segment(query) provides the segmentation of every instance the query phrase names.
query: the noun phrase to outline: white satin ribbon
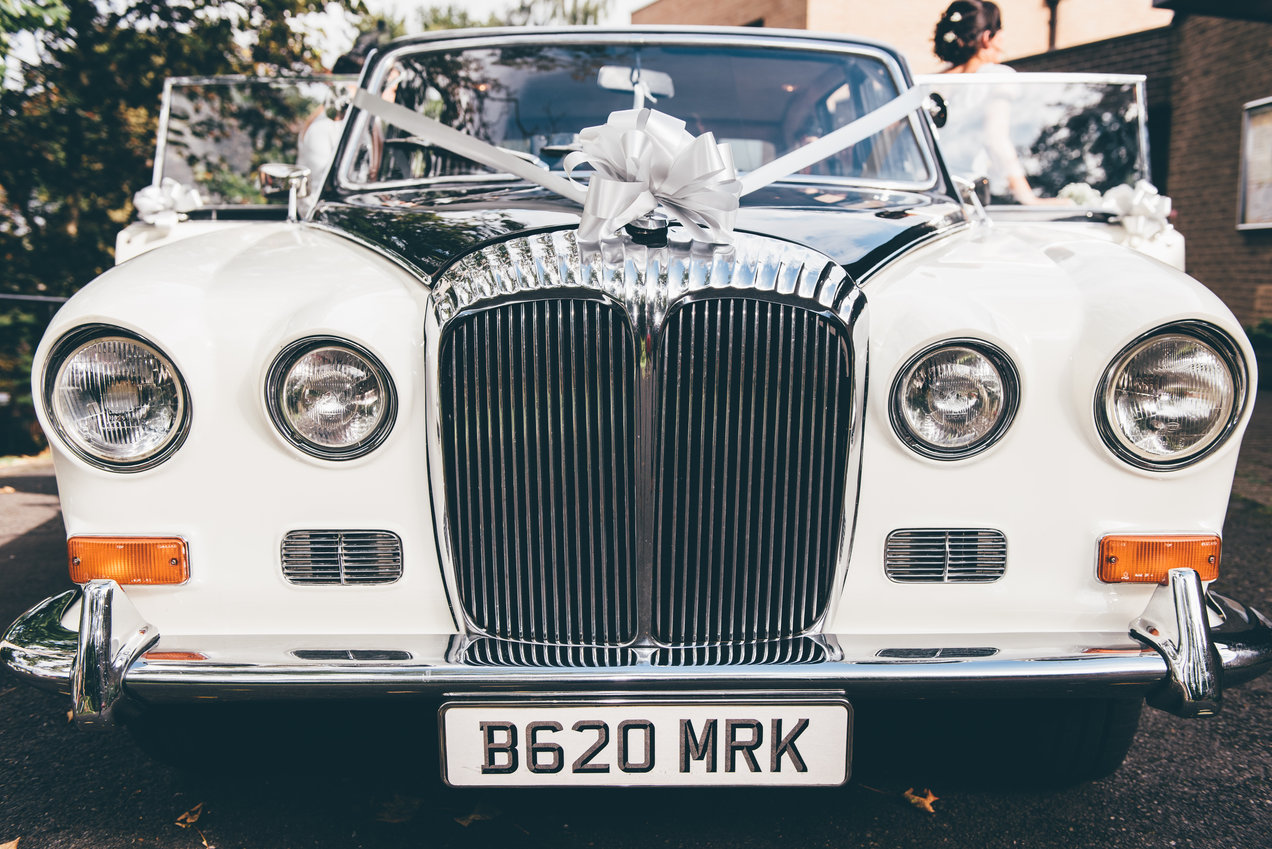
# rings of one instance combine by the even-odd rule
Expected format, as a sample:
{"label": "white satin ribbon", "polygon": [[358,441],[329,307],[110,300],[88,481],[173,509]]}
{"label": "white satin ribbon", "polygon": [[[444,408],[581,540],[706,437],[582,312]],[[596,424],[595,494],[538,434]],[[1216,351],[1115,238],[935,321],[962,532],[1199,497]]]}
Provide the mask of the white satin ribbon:
{"label": "white satin ribbon", "polygon": [[662,206],[680,222],[695,240],[711,243],[731,243],[733,222],[738,205],[740,186],[729,146],[717,144],[711,132],[695,137],[685,129],[685,122],[651,109],[614,111],[604,125],[585,128],[578,136],[581,149],[567,155],[563,164],[568,176],[580,164],[589,163],[596,172],[589,182],[578,237],[584,243],[596,242]]}
{"label": "white satin ribbon", "polygon": [[1155,186],[1145,180],[1139,180],[1135,186],[1119,185],[1107,191],[1103,196],[1102,209],[1113,213],[1126,232],[1125,243],[1131,246],[1150,241],[1166,230],[1170,229],[1169,216],[1171,209],[1171,198],[1159,194]]}
{"label": "white satin ribbon", "polygon": [[882,106],[819,139],[794,150],[738,178],[728,145],[717,144],[710,132],[696,137],[686,131],[684,122],[651,109],[613,112],[605,125],[586,128],[578,134],[583,149],[568,155],[564,163],[567,173],[585,161],[596,171],[587,187],[558,176],[468,134],[359,89],[353,105],[432,144],[495,169],[516,175],[585,206],[578,236],[581,242],[595,242],[661,206],[682,223],[696,241],[729,244],[740,197],[769,185],[856,144],[900,120],[922,105],[925,92],[913,87]]}
{"label": "white satin ribbon", "polygon": [[139,217],[143,222],[153,225],[161,230],[171,230],[179,221],[182,214],[202,206],[202,200],[196,188],[184,185],[171,178],[164,178],[159,185],[148,185],[134,194],[133,203]]}

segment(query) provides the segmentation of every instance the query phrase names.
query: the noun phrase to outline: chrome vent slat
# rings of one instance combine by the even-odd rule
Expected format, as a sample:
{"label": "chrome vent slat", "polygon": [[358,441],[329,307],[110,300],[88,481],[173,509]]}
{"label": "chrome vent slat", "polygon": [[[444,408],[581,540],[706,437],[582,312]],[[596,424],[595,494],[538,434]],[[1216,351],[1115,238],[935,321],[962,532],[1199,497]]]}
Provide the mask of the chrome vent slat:
{"label": "chrome vent slat", "polygon": [[[845,499],[848,435],[835,429],[851,376],[847,351],[835,325],[810,310],[784,303],[745,298],[713,298],[690,302],[667,317],[659,363],[685,362],[660,384],[658,433],[662,444],[656,473],[659,535],[654,563],[654,638],[673,643],[725,642],[794,636],[812,627],[828,604]],[[811,345],[820,358],[814,379],[807,379],[801,353]],[[742,333],[731,333],[730,316],[738,320]],[[812,434],[802,430],[807,417]]]}
{"label": "chrome vent slat", "polygon": [[891,532],[885,543],[885,572],[891,580],[904,583],[986,583],[998,580],[1005,574],[1007,561],[1006,538],[1000,531],[985,529],[908,529]]}
{"label": "chrome vent slat", "polygon": [[[619,311],[595,300],[534,299],[505,304],[457,320],[443,350],[447,417],[445,430],[448,497],[454,522],[450,533],[461,593],[467,614],[480,631],[502,638],[548,643],[618,644],[635,638],[633,546],[629,444],[620,433],[632,415],[630,387],[615,377],[633,374],[631,333]],[[609,458],[607,462],[591,462],[592,456]]]}
{"label": "chrome vent slat", "polygon": [[289,532],[284,538],[281,548],[281,559],[284,576],[290,583],[301,584],[339,585],[392,583],[402,576],[402,546],[400,538],[392,532],[353,530],[302,530]]}

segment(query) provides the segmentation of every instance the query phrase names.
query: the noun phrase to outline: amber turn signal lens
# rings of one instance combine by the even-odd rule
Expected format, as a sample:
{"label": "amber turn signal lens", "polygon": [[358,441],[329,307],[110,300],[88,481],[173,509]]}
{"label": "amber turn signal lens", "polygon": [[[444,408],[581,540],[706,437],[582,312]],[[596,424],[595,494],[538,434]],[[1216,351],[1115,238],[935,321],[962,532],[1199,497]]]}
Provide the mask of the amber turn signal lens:
{"label": "amber turn signal lens", "polygon": [[78,584],[97,579],[113,580],[122,585],[182,584],[189,579],[188,555],[185,541],[179,538],[91,537],[73,537],[68,540],[69,569],[71,580]]}
{"label": "amber turn signal lens", "polygon": [[1154,536],[1132,535],[1102,537],[1099,548],[1099,578],[1105,582],[1166,583],[1169,571],[1174,568],[1189,568],[1197,571],[1202,582],[1217,579],[1221,552],[1221,538],[1216,535],[1164,535]]}

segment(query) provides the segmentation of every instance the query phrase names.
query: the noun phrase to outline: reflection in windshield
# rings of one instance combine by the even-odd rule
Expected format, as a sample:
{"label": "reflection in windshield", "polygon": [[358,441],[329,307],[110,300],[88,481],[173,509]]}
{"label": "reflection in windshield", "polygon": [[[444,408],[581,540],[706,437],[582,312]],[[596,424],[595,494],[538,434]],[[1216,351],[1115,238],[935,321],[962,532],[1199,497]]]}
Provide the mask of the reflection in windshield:
{"label": "reflection in windshield", "polygon": [[[952,174],[971,180],[988,176],[993,204],[1017,204],[1007,185],[1009,163],[1004,164],[1013,151],[1034,193],[1041,198],[1073,197],[1084,203],[1070,187],[1085,183],[1099,193],[1146,177],[1138,82],[1056,81],[1055,76],[1027,74],[978,74],[923,77],[920,82],[946,99],[949,113],[948,123],[940,130],[940,149]],[[994,115],[1005,115],[1004,127],[1011,150],[1004,156],[997,144]]]}
{"label": "reflection in windshield", "polygon": [[[404,55],[386,72],[383,97],[486,141],[558,169],[583,128],[603,124],[611,112],[633,108],[633,90],[597,83],[601,68],[618,66],[674,83],[644,97],[645,105],[683,120],[692,134],[714,133],[717,141],[730,144],[739,171],[748,171],[849,122],[894,98],[898,91],[885,63],[873,56],[772,48],[606,45],[515,45]],[[376,121],[358,143],[347,178],[355,182],[386,182],[489,172],[483,167]],[[933,178],[922,145],[908,119],[814,166],[808,173],[912,185],[928,185]]]}
{"label": "reflection in windshield", "polygon": [[339,121],[357,85],[354,77],[336,77],[312,80],[256,79],[231,79],[173,83],[169,91],[169,111],[160,170],[156,182],[169,177],[184,185],[197,187],[205,206],[263,204],[267,202],[255,182],[258,168],[268,162],[296,163],[298,159],[298,139],[317,124]]}

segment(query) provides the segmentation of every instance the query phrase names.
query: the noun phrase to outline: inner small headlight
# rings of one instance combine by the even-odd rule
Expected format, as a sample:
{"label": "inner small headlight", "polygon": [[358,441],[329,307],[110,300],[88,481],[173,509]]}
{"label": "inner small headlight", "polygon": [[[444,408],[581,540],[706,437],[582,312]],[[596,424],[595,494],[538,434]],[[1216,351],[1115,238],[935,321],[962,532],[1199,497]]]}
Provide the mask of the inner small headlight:
{"label": "inner small headlight", "polygon": [[294,444],[311,455],[335,460],[349,459],[366,454],[380,444],[391,430],[396,412],[396,402],[392,384],[385,368],[372,354],[344,340],[314,337],[295,343],[282,352],[271,368],[267,381],[267,404],[276,427]]}
{"label": "inner small headlight", "polygon": [[984,342],[968,340],[950,340],[929,348],[914,357],[899,372],[893,386],[891,415],[895,432],[916,452],[938,459],[957,459],[973,455],[989,447],[1004,433],[1015,413],[1019,395],[1016,371],[1004,353]]}
{"label": "inner small headlight", "polygon": [[1097,396],[1097,425],[1106,444],[1125,461],[1142,468],[1167,470],[1193,463],[1219,446],[1239,418],[1245,394],[1245,364],[1235,343],[1218,329],[1197,321],[1162,327],[1133,342],[1116,357],[1103,376]]}
{"label": "inner small headlight", "polygon": [[92,465],[118,471],[138,471],[158,464],[178,448],[188,429],[189,409],[185,387],[174,365],[157,348],[134,334],[108,326],[89,326],[70,333],[56,344],[45,369],[45,405],[55,428],[70,449]]}

